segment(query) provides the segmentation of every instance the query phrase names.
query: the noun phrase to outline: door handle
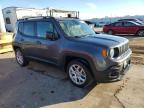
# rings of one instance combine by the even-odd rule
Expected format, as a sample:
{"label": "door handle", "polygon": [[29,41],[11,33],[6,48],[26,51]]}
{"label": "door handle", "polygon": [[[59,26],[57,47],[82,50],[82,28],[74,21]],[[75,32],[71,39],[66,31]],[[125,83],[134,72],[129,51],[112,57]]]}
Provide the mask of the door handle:
{"label": "door handle", "polygon": [[22,37],[20,41],[24,41],[24,39]]}
{"label": "door handle", "polygon": [[43,44],[39,41],[36,41],[37,44]]}

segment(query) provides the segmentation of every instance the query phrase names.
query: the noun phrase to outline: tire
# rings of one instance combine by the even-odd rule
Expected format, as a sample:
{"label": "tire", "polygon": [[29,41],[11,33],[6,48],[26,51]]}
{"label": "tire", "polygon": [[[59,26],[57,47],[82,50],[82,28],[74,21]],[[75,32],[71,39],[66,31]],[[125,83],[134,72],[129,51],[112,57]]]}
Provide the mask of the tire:
{"label": "tire", "polygon": [[107,34],[112,35],[114,34],[112,30],[108,30]]}
{"label": "tire", "polygon": [[144,30],[139,30],[141,31],[138,31],[137,35],[141,37],[144,37]]}
{"label": "tire", "polygon": [[28,61],[24,56],[22,52],[18,47],[15,51],[16,60],[19,65],[23,67],[24,66],[28,65]]}
{"label": "tire", "polygon": [[77,60],[73,60],[75,61],[71,61],[68,65],[67,68],[67,72],[68,76],[72,83],[73,84],[76,86],[81,88],[86,87],[92,83],[93,81],[93,77],[91,75],[90,69],[85,65],[83,65],[85,64]]}

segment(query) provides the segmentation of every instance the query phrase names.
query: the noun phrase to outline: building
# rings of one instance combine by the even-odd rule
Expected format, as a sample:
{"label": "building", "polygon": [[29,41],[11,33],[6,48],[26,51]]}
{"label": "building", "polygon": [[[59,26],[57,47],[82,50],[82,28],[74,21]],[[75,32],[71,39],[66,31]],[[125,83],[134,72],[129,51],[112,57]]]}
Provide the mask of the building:
{"label": "building", "polygon": [[3,11],[3,18],[4,16],[6,30],[10,32],[14,32],[15,24],[18,19],[21,19],[27,17],[42,16],[46,16],[47,14],[46,15],[46,10],[45,9],[41,9],[29,8],[24,8],[12,7],[8,7],[6,8],[5,8],[1,11]]}
{"label": "building", "polygon": [[30,17],[42,16],[46,16],[61,17],[79,17],[79,12],[75,11],[70,11],[57,9],[43,8],[45,9],[30,8],[26,8],[12,7],[8,7],[6,8],[5,8],[1,11],[3,11],[3,15],[5,23],[6,30],[10,32],[14,32],[15,24],[17,20]]}
{"label": "building", "polygon": [[5,25],[3,17],[2,10],[0,8],[0,32],[6,32]]}
{"label": "building", "polygon": [[53,9],[47,8],[47,16],[60,17],[74,17],[79,18],[79,12],[77,11],[72,11],[59,9]]}

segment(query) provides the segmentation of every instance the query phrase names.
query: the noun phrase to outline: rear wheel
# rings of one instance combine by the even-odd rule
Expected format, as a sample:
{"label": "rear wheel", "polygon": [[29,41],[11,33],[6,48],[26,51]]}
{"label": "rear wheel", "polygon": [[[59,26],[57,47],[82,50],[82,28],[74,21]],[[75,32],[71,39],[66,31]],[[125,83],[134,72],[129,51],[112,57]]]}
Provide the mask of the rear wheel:
{"label": "rear wheel", "polygon": [[110,30],[107,32],[109,35],[113,35],[114,34],[112,30]]}
{"label": "rear wheel", "polygon": [[21,66],[25,66],[29,63],[28,62],[24,56],[21,50],[19,48],[15,50],[15,54],[17,63]]}
{"label": "rear wheel", "polygon": [[73,84],[77,86],[78,87],[85,87],[92,83],[93,79],[90,72],[89,68],[85,67],[87,66],[77,60],[76,60],[74,61],[73,61],[68,64],[67,71],[69,78]]}
{"label": "rear wheel", "polygon": [[137,36],[142,36],[140,37],[144,36],[144,30],[140,30],[140,32],[139,30],[137,34],[139,35]]}

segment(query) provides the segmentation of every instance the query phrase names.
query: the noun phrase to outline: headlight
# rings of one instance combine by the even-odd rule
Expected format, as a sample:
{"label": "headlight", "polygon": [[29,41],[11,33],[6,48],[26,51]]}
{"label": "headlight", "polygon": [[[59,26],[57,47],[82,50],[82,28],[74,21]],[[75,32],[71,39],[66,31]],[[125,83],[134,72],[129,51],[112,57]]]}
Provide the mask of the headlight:
{"label": "headlight", "polygon": [[113,58],[114,56],[114,49],[110,49],[110,57]]}
{"label": "headlight", "polygon": [[119,49],[117,47],[110,50],[110,56],[111,58],[115,58],[119,56]]}

